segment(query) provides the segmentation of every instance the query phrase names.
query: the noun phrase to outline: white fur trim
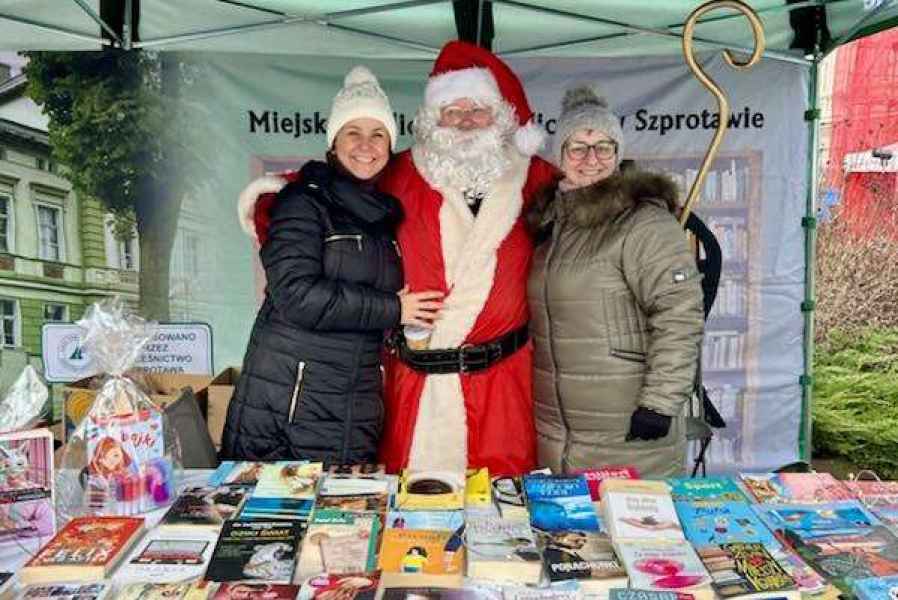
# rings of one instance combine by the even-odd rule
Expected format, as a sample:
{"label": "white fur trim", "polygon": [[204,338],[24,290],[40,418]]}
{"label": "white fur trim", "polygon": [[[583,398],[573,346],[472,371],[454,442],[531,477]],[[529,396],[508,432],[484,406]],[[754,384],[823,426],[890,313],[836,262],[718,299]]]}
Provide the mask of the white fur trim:
{"label": "white fur trim", "polygon": [[[513,152],[512,165],[487,194],[475,219],[459,190],[441,189],[432,182],[427,182],[443,196],[439,219],[446,282],[451,291],[444,301],[441,319],[436,322],[430,341],[431,348],[456,348],[462,345],[470,333],[492,290],[497,263],[497,250],[508,235],[520,214],[523,204],[523,189],[529,165],[528,158]],[[467,467],[467,432],[465,403],[459,374],[427,375],[421,396],[409,460],[409,470],[414,471],[446,470],[462,473]]]}
{"label": "white fur trim", "polygon": [[238,197],[238,219],[241,227],[247,235],[258,241],[254,218],[256,203],[259,196],[266,193],[277,193],[288,183],[283,177],[275,175],[266,175],[254,180],[241,191]]}
{"label": "white fur trim", "polygon": [[532,156],[538,152],[542,146],[546,137],[543,129],[538,125],[531,121],[517,129],[514,134],[514,142],[519,151],[526,156]]}
{"label": "white fur trim", "polygon": [[424,104],[429,107],[440,107],[462,98],[469,98],[475,100],[486,100],[494,102],[502,100],[498,85],[493,75],[487,68],[469,68],[444,73],[430,78],[426,84]]}

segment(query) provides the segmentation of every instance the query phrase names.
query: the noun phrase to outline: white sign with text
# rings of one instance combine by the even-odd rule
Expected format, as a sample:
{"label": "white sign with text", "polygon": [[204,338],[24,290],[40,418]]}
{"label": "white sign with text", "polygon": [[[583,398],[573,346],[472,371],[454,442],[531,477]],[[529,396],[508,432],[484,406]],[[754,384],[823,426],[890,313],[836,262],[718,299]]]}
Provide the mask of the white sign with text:
{"label": "white sign with text", "polygon": [[[167,323],[158,325],[152,340],[147,343],[135,367],[154,373],[213,375],[212,346],[212,331],[210,325],[203,323]],[[47,323],[42,327],[42,343],[45,380],[49,382],[73,382],[96,374],[98,370],[88,353],[81,344],[81,328],[74,323]]]}

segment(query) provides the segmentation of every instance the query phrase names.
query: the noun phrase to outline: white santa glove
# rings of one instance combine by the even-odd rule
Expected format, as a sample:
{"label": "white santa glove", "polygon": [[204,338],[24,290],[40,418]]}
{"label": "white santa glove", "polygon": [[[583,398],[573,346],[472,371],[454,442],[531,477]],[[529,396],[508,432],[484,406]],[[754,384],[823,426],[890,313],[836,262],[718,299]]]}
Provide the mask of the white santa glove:
{"label": "white santa glove", "polygon": [[237,209],[240,226],[254,241],[258,242],[254,218],[256,205],[259,195],[279,192],[288,182],[285,178],[279,175],[267,175],[256,179],[244,188],[239,195]]}

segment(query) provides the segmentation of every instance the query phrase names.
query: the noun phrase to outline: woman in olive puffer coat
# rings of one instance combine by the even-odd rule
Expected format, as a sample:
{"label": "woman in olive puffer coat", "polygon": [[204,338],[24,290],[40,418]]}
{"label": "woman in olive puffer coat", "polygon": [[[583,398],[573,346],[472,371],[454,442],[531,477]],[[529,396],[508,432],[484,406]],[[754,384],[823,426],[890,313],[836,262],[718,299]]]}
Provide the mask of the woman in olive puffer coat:
{"label": "woman in olive puffer coat", "polygon": [[532,206],[528,219],[538,243],[528,287],[534,355],[534,401],[540,463],[560,472],[606,465],[634,465],[645,478],[681,475],[685,462],[686,446],[683,410],[692,390],[704,326],[700,277],[683,230],[672,213],[676,206],[676,187],[668,177],[641,172],[622,174],[618,169],[624,141],[618,117],[608,110],[606,101],[586,86],[567,91],[556,137],[555,156],[565,178]]}

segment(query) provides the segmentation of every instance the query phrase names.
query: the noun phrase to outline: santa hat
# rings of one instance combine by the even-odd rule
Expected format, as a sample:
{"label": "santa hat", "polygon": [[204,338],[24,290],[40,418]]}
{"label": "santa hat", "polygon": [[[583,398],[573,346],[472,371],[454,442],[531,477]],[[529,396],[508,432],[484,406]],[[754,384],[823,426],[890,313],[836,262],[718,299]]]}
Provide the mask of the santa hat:
{"label": "santa hat", "polygon": [[513,107],[519,125],[514,134],[515,147],[526,156],[534,155],[543,143],[544,135],[540,127],[532,122],[533,113],[520,80],[508,66],[491,52],[473,44],[460,41],[452,41],[445,45],[436,60],[425,89],[424,106],[439,108],[461,98],[468,98],[490,104],[503,99]]}
{"label": "santa hat", "polygon": [[345,76],[344,85],[334,98],[326,126],[326,137],[328,148],[332,147],[334,139],[339,131],[347,122],[359,118],[371,118],[380,121],[387,130],[390,136],[390,148],[394,151],[397,140],[397,127],[389,101],[372,72],[364,66],[356,66]]}

